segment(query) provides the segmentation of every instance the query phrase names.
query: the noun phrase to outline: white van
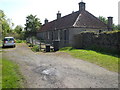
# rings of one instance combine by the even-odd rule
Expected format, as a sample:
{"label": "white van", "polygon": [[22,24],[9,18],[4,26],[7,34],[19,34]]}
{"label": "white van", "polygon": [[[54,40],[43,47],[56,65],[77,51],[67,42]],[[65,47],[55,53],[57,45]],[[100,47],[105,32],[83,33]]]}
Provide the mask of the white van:
{"label": "white van", "polygon": [[3,47],[11,46],[14,47],[16,46],[14,37],[5,37],[3,41]]}

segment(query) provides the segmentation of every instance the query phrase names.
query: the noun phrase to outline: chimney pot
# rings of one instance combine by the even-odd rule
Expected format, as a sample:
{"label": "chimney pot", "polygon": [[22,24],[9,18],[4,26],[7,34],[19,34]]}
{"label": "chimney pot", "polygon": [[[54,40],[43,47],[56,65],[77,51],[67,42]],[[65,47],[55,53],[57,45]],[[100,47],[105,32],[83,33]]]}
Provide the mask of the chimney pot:
{"label": "chimney pot", "polygon": [[61,14],[59,10],[57,14],[57,19],[61,18]]}
{"label": "chimney pot", "polygon": [[79,4],[79,11],[84,11],[86,7],[85,4],[87,3],[81,2]]}
{"label": "chimney pot", "polygon": [[48,19],[45,18],[44,22],[45,24],[48,23]]}

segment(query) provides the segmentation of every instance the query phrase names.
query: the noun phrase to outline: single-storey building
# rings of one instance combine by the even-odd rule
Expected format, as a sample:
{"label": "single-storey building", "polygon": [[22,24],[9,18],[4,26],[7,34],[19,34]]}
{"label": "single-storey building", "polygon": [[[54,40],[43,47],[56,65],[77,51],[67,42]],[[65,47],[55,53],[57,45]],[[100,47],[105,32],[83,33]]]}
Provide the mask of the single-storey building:
{"label": "single-storey building", "polygon": [[80,2],[79,5],[79,10],[75,12],[73,12],[65,16],[61,17],[61,13],[59,11],[57,14],[57,19],[50,22],[49,23],[47,19],[45,19],[45,23],[42,25],[40,29],[37,33],[37,37],[42,39],[46,41],[45,42],[50,44],[54,41],[59,41],[59,47],[72,46],[73,44],[73,42],[74,38],[73,40],[74,35],[78,34],[83,31],[94,31],[98,32],[98,33],[103,31],[112,30],[112,17],[108,17],[108,25],[103,22],[96,17],[90,13],[85,9],[86,7],[84,2]]}

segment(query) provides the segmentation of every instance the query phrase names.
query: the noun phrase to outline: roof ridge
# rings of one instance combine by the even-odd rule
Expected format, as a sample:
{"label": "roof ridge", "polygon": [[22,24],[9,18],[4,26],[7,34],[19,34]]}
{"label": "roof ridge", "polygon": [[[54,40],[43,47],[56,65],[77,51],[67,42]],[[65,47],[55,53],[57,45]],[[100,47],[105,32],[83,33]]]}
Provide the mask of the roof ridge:
{"label": "roof ridge", "polygon": [[86,12],[88,13],[101,22],[106,25],[108,24],[106,24],[98,18],[91,13],[87,11]]}
{"label": "roof ridge", "polygon": [[107,28],[107,25],[95,16],[87,11],[85,10],[83,11],[77,11],[64,16],[58,19],[56,19],[47,23],[42,25],[40,29],[40,31],[45,31],[54,30],[58,30],[66,28],[75,27],[73,28],[77,27],[92,28],[101,28],[102,29]]}
{"label": "roof ridge", "polygon": [[[53,20],[47,23],[47,24],[53,22],[64,18],[71,15],[79,12],[80,11],[76,11],[76,12],[71,13],[67,15],[61,17],[61,18]],[[43,25],[45,25],[44,23]]]}
{"label": "roof ridge", "polygon": [[[81,11],[74,24],[73,23],[73,27],[97,27],[95,28],[99,27],[103,28],[101,27],[105,27],[108,25],[103,22],[98,18],[89,12],[85,10],[83,11]],[[98,23],[99,23],[99,24],[98,25]]]}

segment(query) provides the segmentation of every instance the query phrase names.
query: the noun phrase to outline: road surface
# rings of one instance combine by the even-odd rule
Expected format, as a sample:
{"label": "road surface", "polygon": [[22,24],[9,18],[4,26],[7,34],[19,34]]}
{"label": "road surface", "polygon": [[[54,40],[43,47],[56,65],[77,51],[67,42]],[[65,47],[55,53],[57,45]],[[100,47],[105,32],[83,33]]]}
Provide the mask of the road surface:
{"label": "road surface", "polygon": [[36,53],[32,52],[30,48],[25,44],[24,43],[22,44],[17,44],[17,47],[15,48],[9,48],[4,49],[3,57],[6,57],[14,61],[19,64],[21,73],[23,74],[26,79],[25,86],[27,88],[118,88],[118,73],[109,71],[103,68],[89,62],[78,59],[76,59],[72,57],[66,53],[61,52],[49,53],[40,53],[42,52]]}

